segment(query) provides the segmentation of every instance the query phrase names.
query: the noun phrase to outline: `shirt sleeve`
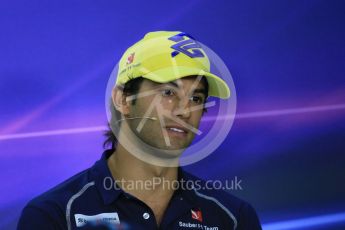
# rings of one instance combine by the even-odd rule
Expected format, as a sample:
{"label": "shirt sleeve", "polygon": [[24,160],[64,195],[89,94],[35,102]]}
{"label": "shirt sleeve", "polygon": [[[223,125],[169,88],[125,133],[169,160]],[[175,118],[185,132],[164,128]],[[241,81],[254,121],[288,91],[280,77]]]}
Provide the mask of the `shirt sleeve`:
{"label": "shirt sleeve", "polygon": [[17,230],[33,230],[31,229],[40,230],[58,230],[61,229],[56,226],[58,226],[53,219],[54,218],[51,218],[49,214],[38,208],[33,206],[26,206],[23,210],[17,226]]}
{"label": "shirt sleeve", "polygon": [[237,230],[262,230],[262,228],[258,217],[255,210],[254,209],[250,204],[246,203],[242,206],[240,213],[239,221]]}

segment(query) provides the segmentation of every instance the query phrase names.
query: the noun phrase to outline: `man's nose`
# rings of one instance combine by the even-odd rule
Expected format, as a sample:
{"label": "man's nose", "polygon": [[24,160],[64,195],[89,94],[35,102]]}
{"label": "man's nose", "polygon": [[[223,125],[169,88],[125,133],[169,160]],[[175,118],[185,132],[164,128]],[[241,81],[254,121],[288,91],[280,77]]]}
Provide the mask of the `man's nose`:
{"label": "man's nose", "polygon": [[187,97],[183,97],[182,99],[181,97],[179,101],[178,99],[178,104],[177,102],[173,112],[173,115],[180,117],[184,119],[189,118],[191,113],[190,111],[189,100]]}

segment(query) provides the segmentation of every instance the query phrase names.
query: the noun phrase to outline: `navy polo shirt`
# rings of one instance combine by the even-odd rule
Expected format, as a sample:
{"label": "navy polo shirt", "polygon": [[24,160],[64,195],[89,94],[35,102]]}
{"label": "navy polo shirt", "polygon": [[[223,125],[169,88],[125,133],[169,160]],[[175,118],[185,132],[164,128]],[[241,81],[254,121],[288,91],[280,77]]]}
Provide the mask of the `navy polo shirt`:
{"label": "navy polo shirt", "polygon": [[[113,151],[107,150],[103,154],[101,159],[95,163],[93,167],[81,172],[52,189],[29,202],[23,210],[18,225],[17,230],[40,230],[104,229],[191,229],[216,230],[245,229],[252,230],[261,229],[260,223],[254,210],[249,204],[224,191],[218,190],[184,189],[180,188],[175,191],[164,214],[160,226],[157,226],[153,211],[145,203],[125,192],[115,185],[111,190],[109,184],[112,177],[106,161]],[[179,180],[192,181],[203,184],[200,180],[179,168]]]}

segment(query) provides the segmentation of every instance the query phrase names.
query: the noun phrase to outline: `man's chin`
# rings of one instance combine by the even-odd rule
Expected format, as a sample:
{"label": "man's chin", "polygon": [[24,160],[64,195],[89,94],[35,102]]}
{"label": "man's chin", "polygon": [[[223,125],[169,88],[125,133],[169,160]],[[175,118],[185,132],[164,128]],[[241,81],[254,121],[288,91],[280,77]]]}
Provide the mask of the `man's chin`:
{"label": "man's chin", "polygon": [[172,159],[180,157],[185,150],[188,146],[189,145],[185,145],[170,143],[172,144],[168,146],[164,145],[150,145],[152,152],[151,154],[155,155],[156,157],[168,159]]}
{"label": "man's chin", "polygon": [[185,149],[176,149],[170,148],[168,149],[157,149],[150,153],[151,154],[156,157],[161,159],[170,160],[174,160],[179,158],[182,154],[184,150]]}

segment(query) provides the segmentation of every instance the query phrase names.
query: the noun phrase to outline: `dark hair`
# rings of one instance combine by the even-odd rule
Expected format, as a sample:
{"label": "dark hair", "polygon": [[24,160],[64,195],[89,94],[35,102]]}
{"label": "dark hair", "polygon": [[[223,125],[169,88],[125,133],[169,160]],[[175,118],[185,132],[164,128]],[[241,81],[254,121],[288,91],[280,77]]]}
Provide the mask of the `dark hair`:
{"label": "dark hair", "polygon": [[[115,149],[118,142],[118,141],[111,127],[111,125],[117,122],[118,121],[114,121],[114,119],[121,119],[121,115],[119,111],[116,110],[112,101],[110,103],[111,117],[111,121],[107,123],[108,128],[109,129],[104,132],[104,137],[105,135],[106,139],[103,144],[103,148],[107,149],[106,148],[110,145],[111,149]],[[128,95],[133,95],[137,94],[140,88],[141,82],[142,84],[143,79],[142,77],[138,77],[127,82],[123,87],[123,94]],[[134,105],[136,101],[136,99],[135,99],[131,101],[132,105]]]}
{"label": "dark hair", "polygon": [[[121,115],[120,112],[115,109],[114,105],[111,100],[110,104],[111,118],[110,123],[109,121],[107,125],[109,129],[104,132],[104,137],[105,135],[106,139],[103,144],[103,148],[105,148],[105,149],[109,147],[114,150],[115,150],[116,147],[118,143],[116,136],[113,131],[112,126],[117,123],[117,121],[113,119],[121,119]],[[123,94],[127,96],[137,94],[144,79],[145,78],[139,77],[138,77],[127,82],[123,87]],[[202,79],[203,80],[205,84],[206,98],[208,97],[208,90],[209,86],[207,81],[204,76]],[[133,106],[137,100],[135,99],[131,102]],[[207,108],[203,108],[203,113],[207,112]],[[206,103],[206,99],[205,102],[203,103]]]}

